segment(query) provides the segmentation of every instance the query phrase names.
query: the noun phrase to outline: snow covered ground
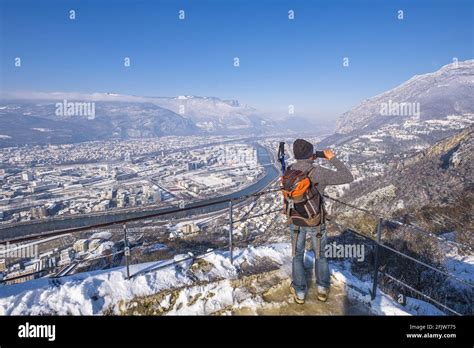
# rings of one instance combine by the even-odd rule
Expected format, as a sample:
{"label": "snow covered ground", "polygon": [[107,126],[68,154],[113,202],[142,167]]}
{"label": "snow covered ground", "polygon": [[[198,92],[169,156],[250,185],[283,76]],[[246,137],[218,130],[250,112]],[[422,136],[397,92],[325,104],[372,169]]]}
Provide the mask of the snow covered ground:
{"label": "snow covered ground", "polygon": [[416,299],[410,297],[406,297],[406,302],[405,306],[401,306],[389,296],[378,289],[376,298],[372,301],[368,289],[371,289],[372,285],[372,281],[370,280],[363,281],[351,274],[349,263],[344,263],[344,266],[340,266],[338,270],[330,265],[332,275],[338,280],[342,281],[346,286],[347,294],[348,298],[359,301],[370,307],[371,312],[377,315],[445,315],[444,313],[434,306],[429,303]]}
{"label": "snow covered ground", "polygon": [[[474,255],[466,255],[465,253],[461,253],[456,246],[452,247],[450,248],[445,247],[445,259],[444,263],[448,272],[459,278],[464,280],[467,282],[474,283]],[[445,233],[442,237],[448,237]]]}
{"label": "snow covered ground", "polygon": [[[126,303],[141,297],[165,293],[158,306],[167,314],[202,315],[214,313],[230,308],[245,308],[262,306],[262,298],[258,296],[249,288],[235,284],[242,266],[251,267],[258,267],[262,260],[269,260],[277,265],[282,276],[288,278],[291,274],[291,247],[287,242],[257,247],[251,247],[234,251],[234,265],[230,264],[227,252],[216,251],[210,252],[199,260],[191,258],[187,255],[178,255],[172,260],[160,261],[131,265],[131,273],[136,275],[130,280],[126,280],[126,271],[124,267],[78,274],[54,280],[45,278],[14,285],[0,285],[0,315],[38,315],[42,314],[75,315],[98,315],[108,313],[121,314]],[[363,303],[376,315],[444,314],[426,302],[408,298],[405,308],[380,291],[375,301],[371,301],[368,292],[372,282],[359,280],[350,273],[349,264],[331,264],[332,281],[341,283],[345,290],[349,299]],[[310,252],[305,262],[311,264],[313,260]]]}

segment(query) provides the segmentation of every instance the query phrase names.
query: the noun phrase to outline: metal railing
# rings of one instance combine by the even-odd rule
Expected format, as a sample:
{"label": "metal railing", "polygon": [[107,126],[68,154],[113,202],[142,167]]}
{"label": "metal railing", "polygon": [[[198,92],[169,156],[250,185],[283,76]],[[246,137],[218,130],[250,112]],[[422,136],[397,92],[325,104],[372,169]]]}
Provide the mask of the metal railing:
{"label": "metal railing", "polygon": [[[258,192],[258,193],[208,202],[195,202],[188,206],[172,209],[162,212],[154,213],[143,216],[125,219],[117,221],[63,230],[55,231],[11,239],[0,243],[18,243],[55,236],[77,233],[99,228],[122,224],[123,232],[124,249],[115,254],[125,254],[126,273],[128,279],[145,272],[140,270],[135,274],[130,274],[130,252],[132,248],[129,246],[127,223],[189,211],[223,203],[227,203],[229,227],[228,240],[228,251],[231,264],[233,263],[234,236],[233,227],[235,223],[254,218],[282,212],[281,208],[249,216],[234,220],[233,216],[234,210],[234,202],[243,202],[248,199],[255,198],[280,191],[278,188]],[[327,199],[336,202],[345,206],[362,212],[378,219],[376,230],[376,240],[345,226],[339,224],[335,221],[328,219],[327,223],[337,226],[353,234],[371,241],[374,247],[374,261],[372,289],[368,289],[373,301],[376,297],[380,270],[380,252],[382,248],[397,255],[422,265],[433,271],[455,280],[473,289],[474,285],[448,272],[437,268],[389,246],[383,243],[381,238],[384,222],[391,222],[406,226],[416,231],[457,246],[461,246],[473,250],[468,246],[454,242],[433,234],[415,225],[398,221],[342,201],[327,195],[323,195]],[[429,300],[452,314],[461,315],[460,313],[425,294],[415,289],[411,286],[389,274],[382,272],[382,274],[402,286]],[[182,262],[186,259],[181,259],[173,262],[166,262],[162,265],[150,268],[148,272]],[[225,249],[213,249],[203,254],[189,257],[194,259],[203,257],[209,253]],[[3,279],[0,283],[5,283],[20,277]],[[110,257],[110,254],[97,257]],[[86,259],[81,261],[86,262],[91,260]]]}
{"label": "metal railing", "polygon": [[[387,245],[381,241],[382,230],[384,222],[390,222],[409,227],[419,233],[422,233],[430,237],[434,237],[440,241],[448,243],[472,251],[470,246],[452,241],[448,239],[438,236],[415,225],[398,221],[389,217],[385,217],[363,208],[358,207],[327,195],[323,195],[328,199],[364,213],[378,219],[376,227],[376,240],[351,230],[349,231],[360,236],[372,240],[374,247],[374,264],[372,289],[369,292],[373,301],[376,296],[378,284],[378,277],[380,270],[380,250],[383,249],[423,266],[433,271],[455,280],[460,283],[474,290],[474,284],[473,284],[450,273],[435,267]],[[455,310],[445,305],[407,284],[401,280],[385,272],[382,272],[383,275],[395,282],[399,285],[427,299],[451,313],[457,315],[463,315]]]}

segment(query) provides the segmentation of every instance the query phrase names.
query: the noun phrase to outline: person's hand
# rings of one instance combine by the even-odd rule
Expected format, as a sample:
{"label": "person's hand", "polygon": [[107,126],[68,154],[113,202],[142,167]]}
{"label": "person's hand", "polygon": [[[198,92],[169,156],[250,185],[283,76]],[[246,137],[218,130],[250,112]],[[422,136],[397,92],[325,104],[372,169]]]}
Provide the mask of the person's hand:
{"label": "person's hand", "polygon": [[327,149],[323,150],[325,157],[328,160],[330,160],[335,157],[335,153],[330,149]]}

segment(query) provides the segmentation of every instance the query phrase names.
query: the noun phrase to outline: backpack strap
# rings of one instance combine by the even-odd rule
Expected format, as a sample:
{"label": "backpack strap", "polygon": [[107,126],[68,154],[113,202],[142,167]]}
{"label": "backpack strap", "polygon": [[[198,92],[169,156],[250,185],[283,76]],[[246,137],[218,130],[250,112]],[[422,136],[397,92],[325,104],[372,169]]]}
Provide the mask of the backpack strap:
{"label": "backpack strap", "polygon": [[[318,190],[320,197],[320,204],[321,220],[321,224],[325,224],[326,220],[326,211],[324,207],[324,195],[316,188]],[[306,175],[307,175],[313,185],[318,185],[318,183],[314,183],[311,179],[310,174],[316,167],[312,166],[312,167],[308,172]]]}
{"label": "backpack strap", "polygon": [[[286,210],[287,223],[289,224],[290,222],[291,214],[291,210],[294,209],[294,203],[291,197],[289,198],[285,198],[287,199]],[[292,165],[288,165],[286,169],[288,171],[292,169]]]}
{"label": "backpack strap", "polygon": [[294,202],[292,198],[287,198],[286,210],[287,220],[288,221],[290,221],[291,214],[291,210],[294,209]]}
{"label": "backpack strap", "polygon": [[317,169],[313,166],[310,167],[312,168],[308,170],[305,174],[310,180],[313,184],[313,182],[311,180],[310,173],[315,169]]}

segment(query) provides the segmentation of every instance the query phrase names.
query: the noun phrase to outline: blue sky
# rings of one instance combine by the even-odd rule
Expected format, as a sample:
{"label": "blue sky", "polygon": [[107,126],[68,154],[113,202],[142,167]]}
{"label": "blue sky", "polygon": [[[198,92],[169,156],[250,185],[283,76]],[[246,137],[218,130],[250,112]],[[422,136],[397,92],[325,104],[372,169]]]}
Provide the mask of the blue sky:
{"label": "blue sky", "polygon": [[[285,113],[292,103],[297,113],[316,118],[336,117],[363,99],[396,86],[414,75],[435,71],[456,57],[460,60],[473,59],[473,0],[348,1],[256,0],[193,0],[187,1],[153,0],[77,0],[51,1],[0,0],[1,6],[0,56],[1,60],[0,85],[4,92],[24,91],[107,92],[151,96],[201,95],[239,100],[266,112]],[[14,57],[22,57],[22,68],[14,68]],[[131,57],[131,68],[123,67],[123,57]],[[185,10],[186,18],[183,22],[177,18],[179,9]],[[76,10],[76,18],[73,22],[67,17],[70,9]],[[233,67],[233,57],[240,57],[240,68]],[[404,10],[404,20],[397,20],[397,10]],[[349,68],[342,67],[343,56],[349,58]],[[295,10],[295,20],[288,20],[289,9]]]}

